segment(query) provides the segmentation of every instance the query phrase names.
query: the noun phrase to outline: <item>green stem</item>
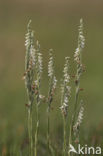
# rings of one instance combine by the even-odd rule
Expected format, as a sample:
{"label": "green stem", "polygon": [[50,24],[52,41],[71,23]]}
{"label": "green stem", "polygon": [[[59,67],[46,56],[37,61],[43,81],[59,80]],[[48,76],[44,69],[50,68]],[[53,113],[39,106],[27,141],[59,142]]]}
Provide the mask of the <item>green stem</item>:
{"label": "green stem", "polygon": [[[79,93],[80,81],[80,72],[79,74],[80,70],[79,72],[80,68],[80,64],[78,64],[77,67],[77,77],[76,82],[77,80],[76,85],[75,91],[76,89],[75,94],[75,98],[74,111],[73,117],[71,123],[71,138],[72,144],[74,144],[75,136],[74,137],[73,127],[75,123],[77,110],[78,102]],[[74,154],[73,154],[71,155],[76,155]],[[74,146],[75,148],[75,145]]]}
{"label": "green stem", "polygon": [[[78,99],[79,93],[79,83],[77,87],[76,85],[76,92],[75,99],[74,112],[71,122],[70,135],[71,136],[70,140],[71,144],[74,144],[74,140],[75,140],[73,129],[73,128],[75,121],[77,108]],[[71,156],[75,155],[73,154],[75,153],[71,153]],[[76,145],[74,145],[74,146],[75,146]]]}
{"label": "green stem", "polygon": [[32,129],[32,112],[31,108],[28,108],[28,126],[29,140],[29,145],[30,143],[29,150],[29,155],[32,156],[33,156],[33,142]]}
{"label": "green stem", "polygon": [[36,125],[35,138],[35,148],[34,146],[35,150],[35,156],[37,156],[37,149],[38,139],[38,135],[39,123],[39,117],[38,104],[36,106]]}
{"label": "green stem", "polygon": [[50,151],[50,109],[48,107],[48,117],[47,121],[48,119],[47,124],[47,141],[48,147],[48,151]]}
{"label": "green stem", "polygon": [[[71,143],[72,145],[71,135],[72,131],[71,130],[71,125],[70,123],[69,135],[69,142],[68,146],[69,148]],[[72,156],[71,155],[68,149],[68,156]]]}
{"label": "green stem", "polygon": [[48,151],[52,154],[50,155],[55,156],[55,153],[50,141],[50,109],[48,105],[48,110],[47,114],[48,112],[47,121],[47,141]]}
{"label": "green stem", "polygon": [[[79,89],[79,82],[77,86],[76,85],[76,89],[75,102],[74,109],[74,113],[72,121],[72,125],[74,126],[75,119],[76,117],[77,105],[78,101]],[[73,127],[72,126],[72,128],[73,128]]]}
{"label": "green stem", "polygon": [[63,135],[64,139],[63,137],[64,140],[63,141],[63,156],[66,156],[66,120],[64,116],[63,117],[63,122],[64,126]]}

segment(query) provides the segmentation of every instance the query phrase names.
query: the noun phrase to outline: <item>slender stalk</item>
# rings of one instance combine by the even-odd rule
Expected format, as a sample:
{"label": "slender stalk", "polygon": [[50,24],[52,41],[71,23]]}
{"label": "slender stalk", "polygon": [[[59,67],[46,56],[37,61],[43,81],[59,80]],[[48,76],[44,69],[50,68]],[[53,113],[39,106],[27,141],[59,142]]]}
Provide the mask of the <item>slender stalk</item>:
{"label": "slender stalk", "polygon": [[[51,101],[49,100],[48,100],[48,104],[47,113],[47,141],[48,151],[50,151],[50,111],[51,107],[50,109],[51,105]],[[51,97],[51,93],[52,83],[52,79],[50,79],[50,85],[49,83],[50,87],[49,90],[48,99]]]}
{"label": "slender stalk", "polygon": [[55,156],[55,153],[50,141],[50,109],[48,105],[48,109],[47,112],[48,110],[47,115],[47,143],[48,151],[52,154],[50,155]]}
{"label": "slender stalk", "polygon": [[47,119],[47,139],[48,151],[50,151],[50,109],[48,107],[48,111],[47,114],[48,112]]}
{"label": "slender stalk", "polygon": [[83,21],[81,18],[80,21],[79,31],[78,40],[78,46],[75,52],[74,57],[74,61],[76,61],[77,66],[77,70],[75,84],[76,85],[75,90],[76,90],[75,93],[75,101],[74,108],[74,112],[72,120],[72,130],[73,132],[73,127],[76,120],[77,110],[78,104],[78,100],[80,88],[80,79],[83,72],[82,57],[82,51],[84,47],[85,41],[85,39],[83,35]]}
{"label": "slender stalk", "polygon": [[25,85],[27,92],[28,100],[28,104],[25,106],[27,106],[28,114],[28,128],[29,144],[29,156],[33,156],[34,153],[32,152],[34,152],[33,147],[33,137],[32,130],[33,132],[32,128],[33,124],[32,126],[32,107],[34,100],[34,92],[32,88],[33,86],[34,79],[35,63],[35,50],[33,40],[34,42],[34,36],[33,32],[31,28],[31,20],[30,20],[27,27],[27,31],[25,43],[26,50],[25,61],[25,70],[24,77],[23,77],[25,80]]}
{"label": "slender stalk", "polygon": [[48,107],[47,105],[47,141],[48,151],[54,156],[55,154],[54,155],[54,150],[51,144],[50,139],[50,118],[51,106],[53,99],[53,98],[55,91],[57,83],[57,82],[54,72],[54,60],[52,52],[52,49],[50,49],[49,54],[50,56],[48,64],[48,70],[49,84],[48,98],[47,103]]}
{"label": "slender stalk", "polygon": [[[71,124],[70,126],[69,133],[70,131],[69,136],[69,148],[71,143],[72,145],[71,134]],[[70,152],[68,150],[68,156],[71,156]]]}
{"label": "slender stalk", "polygon": [[63,119],[63,156],[66,156],[67,155],[66,140],[66,124],[68,113],[69,99],[70,99],[71,87],[69,85],[70,80],[69,71],[69,57],[66,57],[65,60],[64,68],[63,73],[63,78],[61,86],[61,106],[60,108],[62,113]]}
{"label": "slender stalk", "polygon": [[39,114],[38,105],[36,105],[36,125],[35,138],[35,149],[34,147],[35,151],[35,156],[37,156],[37,149],[38,139],[38,135],[39,123]]}
{"label": "slender stalk", "polygon": [[37,80],[35,81],[36,89],[35,93],[36,97],[36,123],[35,138],[35,147],[34,145],[35,152],[35,156],[39,155],[37,153],[38,139],[39,124],[39,106],[41,102],[40,97],[40,92],[41,82],[42,68],[43,70],[42,63],[42,55],[40,51],[40,45],[38,41],[37,42],[37,53],[38,51],[37,56],[37,61],[36,68]]}
{"label": "slender stalk", "polygon": [[[48,104],[47,113],[47,141],[48,151],[50,151],[51,153],[50,146],[50,114],[51,104],[51,100],[48,100]],[[51,98],[51,94],[52,84],[52,79],[50,79],[50,84],[48,85],[50,85],[48,97]]]}
{"label": "slender stalk", "polygon": [[78,83],[76,85],[75,91],[76,89],[75,94],[75,98],[74,109],[73,113],[74,112],[71,125],[72,125],[72,129],[70,130],[73,130],[73,126],[75,121],[77,108],[78,100],[79,95],[80,81],[78,79]]}
{"label": "slender stalk", "polygon": [[28,127],[29,139],[29,143],[30,145],[29,150],[30,156],[33,156],[33,142],[32,129],[32,109],[30,108],[28,108]]}
{"label": "slender stalk", "polygon": [[38,142],[38,138],[39,124],[39,107],[40,103],[39,94],[39,88],[40,86],[38,84],[38,94],[36,98],[37,102],[36,103],[36,124],[35,137],[35,147],[34,145],[35,156],[37,156],[37,150]]}
{"label": "slender stalk", "polygon": [[66,120],[64,116],[63,117],[63,127],[64,125],[63,135],[64,139],[63,137],[63,156],[66,156]]}

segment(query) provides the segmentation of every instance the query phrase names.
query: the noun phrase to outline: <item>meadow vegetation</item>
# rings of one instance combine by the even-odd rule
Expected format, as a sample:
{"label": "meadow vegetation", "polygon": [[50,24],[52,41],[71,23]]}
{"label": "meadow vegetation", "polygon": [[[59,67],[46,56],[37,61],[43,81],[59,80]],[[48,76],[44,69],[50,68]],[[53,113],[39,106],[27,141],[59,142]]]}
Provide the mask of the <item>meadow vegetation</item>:
{"label": "meadow vegetation", "polygon": [[[65,153],[65,145],[67,154],[69,142],[70,140],[71,142],[70,135],[74,141],[79,142],[83,145],[86,144],[89,146],[103,146],[103,118],[102,114],[103,106],[102,86],[103,74],[102,70],[103,62],[102,60],[103,56],[103,46],[102,42],[103,38],[103,8],[102,10],[103,3],[102,1],[94,0],[93,2],[88,0],[86,1],[61,1],[57,0],[53,1],[43,0],[42,2],[38,0],[28,0],[24,1],[14,0],[0,1],[0,17],[1,21],[0,26],[0,80],[1,83],[0,88],[0,155],[5,156],[13,156],[28,155],[31,146],[33,150],[37,149],[37,155],[48,155],[55,152],[58,156]],[[40,90],[41,99],[39,109],[39,128],[37,128],[38,124],[36,116],[36,112],[37,94],[33,100],[32,111],[33,132],[32,137],[33,147],[30,144],[28,130],[28,116],[29,112],[28,107],[28,100],[27,91],[24,86],[22,78],[24,71],[24,60],[25,54],[24,37],[25,33],[27,34],[26,26],[29,18],[33,19],[29,29],[34,29],[34,42],[35,48],[38,49],[36,45],[41,45],[40,48],[40,53],[42,53],[43,67],[41,75]],[[83,71],[85,70],[84,63],[87,71],[80,76],[80,91],[78,95],[78,105],[75,119],[78,119],[80,110],[84,111],[83,120],[79,130],[77,129],[74,136],[73,137],[69,131],[73,129],[70,127],[73,115],[76,95],[76,88],[78,88],[77,84],[75,83],[77,70],[77,63],[74,59],[75,50],[77,46],[77,39],[78,33],[77,29],[81,15],[84,20],[84,35],[86,40],[82,55]],[[67,108],[66,127],[66,144],[64,140],[64,125],[63,107],[64,107],[63,103],[64,97],[61,101],[61,95],[68,96],[61,91],[61,88],[64,83],[64,65],[68,59],[69,63],[69,74],[70,78],[67,84],[69,86],[71,92],[69,97],[65,101],[69,100],[69,104]],[[48,62],[53,59],[53,78],[55,75],[56,81],[56,88],[54,92],[52,101],[48,98],[52,96],[50,89],[50,83],[54,81],[48,73]],[[35,141],[36,131],[37,130],[39,140]],[[77,128],[77,124],[75,124],[74,129]],[[35,77],[37,80],[37,71]],[[39,40],[40,44],[39,43],[35,41]],[[31,132],[30,127],[29,132],[30,134]]]}
{"label": "meadow vegetation", "polygon": [[[72,110],[70,109],[70,105],[74,105],[70,102],[71,95],[72,97],[70,81],[72,77],[72,73],[70,73],[70,57],[65,57],[65,62],[64,66],[62,80],[60,77],[59,82],[60,80],[62,85],[58,86],[57,81],[55,74],[55,69],[54,62],[53,51],[51,48],[49,51],[50,59],[49,57],[48,68],[48,77],[49,81],[48,86],[49,84],[48,91],[47,89],[48,96],[45,95],[41,93],[41,86],[43,67],[43,59],[41,49],[38,40],[36,41],[35,37],[34,32],[31,27],[31,19],[29,22],[27,27],[27,31],[25,44],[26,48],[25,65],[25,72],[23,78],[25,81],[25,85],[26,87],[28,100],[26,105],[28,113],[28,125],[27,123],[28,131],[28,155],[31,156],[35,156],[39,155],[38,150],[39,152],[38,146],[39,148],[39,136],[40,132],[39,129],[40,125],[41,105],[43,105],[47,104],[46,112],[45,110],[47,121],[47,138],[45,138],[45,140],[47,139],[46,143],[47,149],[45,149],[45,151],[47,150],[48,154],[46,155],[54,155],[52,156],[58,155],[69,156],[72,154],[69,152],[70,144],[74,145],[75,148],[78,143],[79,145],[79,139],[80,127],[83,117],[84,107],[83,100],[80,100],[79,97],[80,92],[84,90],[80,87],[80,81],[82,73],[85,71],[84,66],[82,63],[82,53],[85,43],[85,39],[83,33],[83,21],[84,20],[80,19],[80,22],[78,38],[78,45],[76,50],[75,51],[74,56],[74,60],[76,63],[77,68],[74,76],[75,90],[74,109]],[[54,145],[52,145],[51,135],[50,130],[51,125],[50,121],[52,108],[52,103],[56,94],[56,90],[57,86],[59,89],[60,101],[58,102],[62,104],[61,105],[60,108],[63,119],[62,130],[63,128],[63,137],[63,141],[61,141],[62,150],[58,150],[59,152],[57,155],[56,145],[56,141]],[[35,109],[35,114],[33,114],[33,109]],[[37,120],[33,123],[33,118]],[[73,112],[71,113],[71,117],[69,112]],[[68,118],[70,118],[70,121],[68,121]],[[34,129],[34,125],[36,125],[35,127]],[[68,129],[67,131],[67,127],[69,127]],[[60,148],[59,146],[58,149]]]}

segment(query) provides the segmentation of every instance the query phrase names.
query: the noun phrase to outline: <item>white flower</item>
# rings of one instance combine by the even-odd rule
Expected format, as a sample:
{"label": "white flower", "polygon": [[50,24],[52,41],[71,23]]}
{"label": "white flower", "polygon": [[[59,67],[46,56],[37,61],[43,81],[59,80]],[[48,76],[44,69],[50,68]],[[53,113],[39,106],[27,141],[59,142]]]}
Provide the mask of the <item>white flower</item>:
{"label": "white flower", "polygon": [[74,59],[77,63],[81,60],[80,59],[81,52],[84,47],[85,43],[85,39],[83,33],[83,21],[81,18],[80,20],[79,32],[78,39],[78,47],[77,47],[75,52],[74,55]]}
{"label": "white flower", "polygon": [[38,81],[36,79],[34,82],[36,86],[38,85]]}
{"label": "white flower", "polygon": [[83,118],[84,107],[82,105],[78,116],[77,124],[80,126],[81,122],[82,122]]}
{"label": "white flower", "polygon": [[61,109],[63,115],[66,117],[67,115],[68,108],[70,95],[71,91],[70,93],[71,87],[69,85],[70,80],[69,71],[69,57],[66,57],[65,59],[65,63],[63,73],[63,81],[61,85],[61,105],[60,109]]}
{"label": "white flower", "polygon": [[66,96],[64,99],[64,104],[66,107],[69,101],[68,97]]}
{"label": "white flower", "polygon": [[78,40],[80,48],[82,48],[83,50],[85,43],[85,39],[83,33],[83,20],[81,18],[80,20],[79,33],[79,40]]}
{"label": "white flower", "polygon": [[60,108],[64,116],[67,116],[68,105],[69,99],[66,95],[64,98],[64,101]]}
{"label": "white flower", "polygon": [[[82,124],[83,116],[84,108],[85,107],[81,106],[78,116],[76,124],[74,126],[74,130],[75,132],[79,129],[77,128],[80,127],[81,122]],[[81,102],[82,104],[82,101]]]}
{"label": "white flower", "polygon": [[63,73],[64,71],[64,82],[67,82],[68,83],[70,79],[69,72],[69,57],[65,57],[66,62],[65,63]]}
{"label": "white flower", "polygon": [[25,46],[28,47],[30,44],[30,34],[29,31],[26,35],[25,40],[26,38],[25,42]]}
{"label": "white flower", "polygon": [[52,50],[50,50],[50,56],[48,66],[48,75],[51,79],[54,73],[54,63],[53,59]]}
{"label": "white flower", "polygon": [[27,49],[30,45],[31,41],[31,27],[30,29],[31,20],[30,20],[27,27],[28,32],[27,33],[25,37],[26,41],[25,39],[25,45]]}
{"label": "white flower", "polygon": [[74,59],[76,62],[80,62],[79,61],[80,57],[79,59],[80,55],[80,50],[81,49],[77,48],[74,54]]}
{"label": "white flower", "polygon": [[57,81],[56,77],[54,75],[53,82],[53,89],[55,90],[56,89]]}
{"label": "white flower", "polygon": [[42,63],[42,54],[40,53],[38,53],[38,69],[39,73],[42,73],[43,68]]}
{"label": "white flower", "polygon": [[36,66],[36,51],[33,45],[31,45],[30,52],[31,59],[33,67],[35,64]]}
{"label": "white flower", "polygon": [[40,94],[39,97],[40,99],[44,99],[45,97],[45,96]]}

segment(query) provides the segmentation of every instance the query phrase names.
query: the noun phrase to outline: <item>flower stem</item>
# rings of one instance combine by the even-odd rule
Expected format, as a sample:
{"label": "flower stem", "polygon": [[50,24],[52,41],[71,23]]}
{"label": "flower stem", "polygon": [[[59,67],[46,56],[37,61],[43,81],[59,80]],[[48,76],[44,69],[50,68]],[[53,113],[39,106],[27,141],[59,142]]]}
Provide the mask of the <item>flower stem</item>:
{"label": "flower stem", "polygon": [[50,107],[48,105],[48,110],[47,114],[48,112],[47,121],[47,141],[48,151],[52,154],[50,155],[55,156],[55,152],[51,144],[50,139]]}
{"label": "flower stem", "polygon": [[[72,126],[75,126],[74,125],[74,124],[76,116],[77,106],[79,93],[79,86],[80,82],[78,82],[78,86],[77,84],[76,89],[75,100],[74,109],[74,113],[72,121]],[[74,127],[72,127],[72,128],[73,128]]]}
{"label": "flower stem", "polygon": [[29,148],[29,152],[30,154],[28,155],[33,156],[33,142],[32,129],[32,109],[30,108],[28,108],[28,126],[29,140],[29,144],[30,144]]}
{"label": "flower stem", "polygon": [[39,116],[38,103],[36,106],[36,125],[35,138],[35,156],[37,156],[37,149],[38,139],[38,135],[39,123]]}
{"label": "flower stem", "polygon": [[66,120],[64,116],[63,117],[63,122],[64,126],[63,135],[64,139],[63,137],[63,156],[66,156]]}
{"label": "flower stem", "polygon": [[50,109],[48,107],[48,111],[47,122],[47,141],[48,147],[48,151],[50,151]]}

